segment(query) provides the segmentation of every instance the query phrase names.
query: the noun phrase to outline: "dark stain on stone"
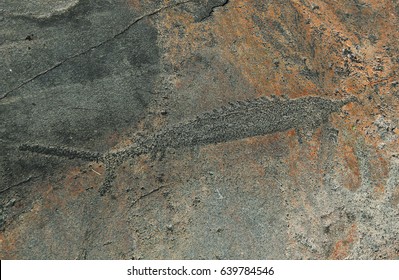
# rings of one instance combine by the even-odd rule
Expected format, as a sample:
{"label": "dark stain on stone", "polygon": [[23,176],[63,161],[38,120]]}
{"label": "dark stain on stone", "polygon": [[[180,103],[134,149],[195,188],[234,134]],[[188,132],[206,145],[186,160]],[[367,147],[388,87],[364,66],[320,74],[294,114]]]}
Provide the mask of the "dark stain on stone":
{"label": "dark stain on stone", "polygon": [[[65,145],[75,146],[102,151],[110,148],[105,136],[122,130],[128,126],[134,125],[142,116],[152,97],[154,82],[159,72],[159,50],[157,44],[157,30],[146,22],[142,21],[119,37],[82,56],[78,56],[64,63],[50,72],[37,78],[31,86],[37,93],[31,97],[27,96],[16,102],[1,104],[0,116],[3,121],[1,127],[4,141],[0,142],[0,149],[5,151],[13,148],[13,143],[24,142],[27,136],[32,142],[53,143],[60,146]],[[4,155],[8,166],[12,166],[15,174],[28,173],[37,169],[30,165],[32,159],[18,156],[12,151]],[[56,165],[45,161],[38,174],[48,174],[52,173]],[[145,54],[145,59],[136,60],[133,65],[126,65],[125,60],[135,54]],[[19,178],[10,177],[9,172],[4,173],[0,170],[0,175],[4,176],[3,183],[8,185]],[[6,162],[2,160],[1,165]],[[140,75],[135,74],[140,71]]]}

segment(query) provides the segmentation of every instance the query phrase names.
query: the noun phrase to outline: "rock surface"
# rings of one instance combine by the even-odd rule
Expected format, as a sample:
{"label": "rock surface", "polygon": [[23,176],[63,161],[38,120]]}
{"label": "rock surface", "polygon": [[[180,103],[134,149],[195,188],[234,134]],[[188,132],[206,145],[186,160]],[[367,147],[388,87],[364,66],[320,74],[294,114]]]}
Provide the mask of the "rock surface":
{"label": "rock surface", "polygon": [[[56,0],[15,1],[5,0],[0,3],[0,259],[397,259],[399,255],[399,59],[399,2],[385,0],[342,1],[318,0],[310,1],[202,0],[158,1],[140,0]],[[297,118],[287,128],[272,116],[264,116],[265,122],[277,126],[248,137],[222,137],[213,144],[175,146],[127,158],[115,165],[113,184],[103,196],[99,192],[106,176],[107,166],[101,161],[86,161],[69,154],[64,157],[19,150],[20,145],[37,145],[101,153],[123,150],[148,136],[216,109],[211,127],[222,129],[218,124],[227,120],[218,109],[230,103],[274,96],[290,105],[289,111]],[[305,115],[297,111],[307,96],[336,102],[355,97],[357,102],[350,102],[334,111],[321,111],[317,125],[296,125]],[[249,109],[236,122],[248,120],[247,130],[257,126],[250,117],[252,107],[241,103]]]}

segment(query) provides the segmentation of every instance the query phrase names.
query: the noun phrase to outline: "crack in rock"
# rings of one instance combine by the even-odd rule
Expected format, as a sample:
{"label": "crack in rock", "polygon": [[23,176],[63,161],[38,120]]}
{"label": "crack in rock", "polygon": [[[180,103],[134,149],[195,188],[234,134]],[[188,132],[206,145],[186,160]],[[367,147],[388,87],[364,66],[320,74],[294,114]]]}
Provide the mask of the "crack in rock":
{"label": "crack in rock", "polygon": [[170,9],[192,2],[191,0],[185,1],[177,3],[173,5],[161,7],[151,12],[141,16],[137,18],[120,31],[109,38],[83,51],[74,54],[56,63],[51,67],[45,70],[26,80],[17,86],[10,90],[6,92],[1,96],[0,95],[0,100],[4,99],[10,94],[15,91],[23,87],[38,78],[42,76],[59,67],[65,63],[73,59],[86,54],[104,45],[121,36],[127,32],[133,26],[145,18],[153,16],[166,10]]}
{"label": "crack in rock", "polygon": [[[215,9],[220,8],[226,6],[229,2],[229,0],[217,0],[213,2],[218,2],[214,4],[210,3],[208,3],[212,1],[207,1],[207,3],[206,7],[209,12],[204,16],[198,20],[198,22],[202,22],[206,20],[212,16],[215,10]],[[209,4],[211,4],[211,5],[209,8]]]}

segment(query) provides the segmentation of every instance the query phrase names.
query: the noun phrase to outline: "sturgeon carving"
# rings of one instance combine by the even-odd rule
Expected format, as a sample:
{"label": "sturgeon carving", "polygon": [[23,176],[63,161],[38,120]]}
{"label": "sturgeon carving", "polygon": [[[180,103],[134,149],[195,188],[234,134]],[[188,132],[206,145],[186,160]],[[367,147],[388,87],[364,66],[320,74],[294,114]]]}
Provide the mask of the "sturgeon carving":
{"label": "sturgeon carving", "polygon": [[100,189],[101,196],[109,191],[115,178],[115,169],[123,162],[131,158],[144,154],[164,153],[169,148],[201,146],[231,141],[295,129],[313,130],[323,123],[328,122],[329,115],[334,112],[338,112],[343,106],[351,102],[358,102],[357,98],[353,97],[342,100],[332,100],[319,97],[307,97],[294,99],[280,98],[273,96],[273,98],[262,97],[257,99],[231,103],[218,109],[198,115],[196,118],[168,126],[153,134],[141,137],[136,143],[119,150],[113,150],[103,153],[84,151],[62,147],[25,144],[19,146],[19,150],[54,156],[70,158],[77,158],[87,161],[99,161],[104,163],[106,167],[106,173],[103,185]]}

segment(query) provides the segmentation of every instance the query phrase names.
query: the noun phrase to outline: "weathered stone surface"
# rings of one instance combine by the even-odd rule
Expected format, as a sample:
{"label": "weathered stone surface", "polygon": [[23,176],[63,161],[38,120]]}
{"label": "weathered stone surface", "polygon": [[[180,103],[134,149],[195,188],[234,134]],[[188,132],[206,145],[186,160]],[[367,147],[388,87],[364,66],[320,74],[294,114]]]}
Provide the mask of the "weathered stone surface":
{"label": "weathered stone surface", "polygon": [[[316,1],[195,0],[189,1],[107,0],[5,1],[0,4],[0,149],[0,255],[2,259],[357,259],[394,259],[399,257],[399,32],[399,5],[394,1]],[[321,110],[312,110],[312,100],[321,100]],[[126,153],[141,145],[146,146],[142,152]],[[106,191],[100,186],[110,183]]]}

